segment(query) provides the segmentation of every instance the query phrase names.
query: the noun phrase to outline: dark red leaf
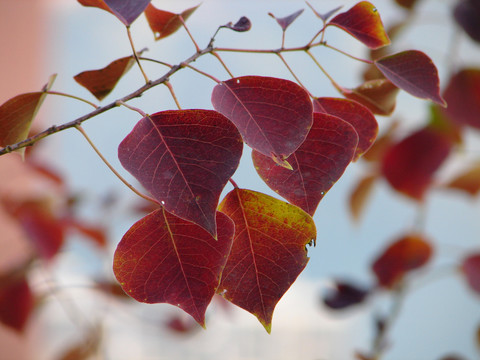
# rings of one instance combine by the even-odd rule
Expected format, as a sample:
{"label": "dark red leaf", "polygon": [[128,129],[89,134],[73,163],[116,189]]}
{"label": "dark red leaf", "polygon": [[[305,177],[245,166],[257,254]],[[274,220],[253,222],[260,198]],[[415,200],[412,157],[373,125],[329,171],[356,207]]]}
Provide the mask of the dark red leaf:
{"label": "dark red leaf", "polygon": [[150,2],[152,0],[104,0],[105,4],[109,7],[112,13],[123,23],[127,26],[130,26],[137,17],[143,12]]}
{"label": "dark red leaf", "polygon": [[439,92],[439,84],[438,71],[430,58],[422,52],[415,50],[410,50],[387,56],[376,60],[375,64],[385,77],[390,80],[393,84],[414,96],[425,99],[429,99],[442,106],[446,106],[446,102],[441,96]]}
{"label": "dark red leaf", "polygon": [[316,98],[313,103],[315,112],[319,112],[338,117],[352,125],[358,134],[358,143],[353,160],[354,162],[371,147],[375,140],[378,132],[378,125],[376,119],[368,108],[356,102],[344,99],[336,98]]}
{"label": "dark red leaf", "polygon": [[463,260],[461,268],[462,272],[466,279],[469,286],[472,290],[478,294],[480,294],[480,253],[475,253],[477,254],[472,254],[468,256]]}
{"label": "dark red leaf", "polygon": [[255,76],[244,76],[246,77],[233,78],[218,85],[214,89],[212,95],[212,103],[215,109],[231,120],[237,127],[242,135],[244,140],[249,146],[267,156],[271,156],[280,163],[294,152],[304,141],[312,124],[312,105],[308,93],[301,87],[295,83],[287,80],[275,78]]}
{"label": "dark red leaf", "polygon": [[480,0],[462,0],[457,3],[454,10],[454,17],[456,21],[470,37],[473,41],[480,42]]}
{"label": "dark red leaf", "polygon": [[114,88],[122,76],[128,72],[135,62],[134,56],[128,56],[114,61],[104,68],[96,70],[85,71],[74,76],[75,81],[87,89],[100,101],[104,99]]}
{"label": "dark red leaf", "polygon": [[112,10],[105,4],[104,0],[77,0],[78,2],[84,6],[91,7],[96,7],[112,13]]}
{"label": "dark red leaf", "polygon": [[308,260],[306,245],[316,241],[316,229],[312,218],[299,208],[261,193],[240,189],[233,189],[225,198],[219,206],[219,211],[223,212],[235,222],[235,235],[232,249],[223,273],[220,285],[217,292],[231,302],[255,315],[270,334],[271,328],[271,322],[274,309],[277,303],[307,264]]}
{"label": "dark red leaf", "polygon": [[376,79],[374,80],[369,80],[357,87],[353,89],[342,88],[341,91],[346,98],[356,101],[365,106],[373,113],[378,115],[389,116],[393,113],[396,103],[396,98],[399,88],[386,79]]}
{"label": "dark red leaf", "polygon": [[370,48],[375,49],[390,44],[390,41],[386,33],[378,11],[372,4],[366,1],[362,1],[354,6],[349,10],[334,17],[328,24],[336,26],[347,32]]}
{"label": "dark red leaf", "polygon": [[172,315],[165,323],[166,328],[172,332],[181,335],[189,335],[196,332],[199,328],[198,324],[191,318],[187,317],[185,318],[178,315]]}
{"label": "dark red leaf", "polygon": [[402,237],[389,245],[375,260],[372,265],[372,269],[377,278],[378,283],[381,287],[393,289],[404,277],[409,271],[420,268],[428,262],[432,255],[433,249],[429,242],[421,234],[409,234]]}
{"label": "dark red leaf", "polygon": [[148,303],[168,303],[179,307],[193,317],[200,325],[205,326],[205,312],[218,286],[220,277],[232,245],[232,238],[234,234],[234,227],[232,221],[225,215],[217,212],[218,232],[218,240],[214,239],[211,235],[197,225],[179,218],[161,209],[148,215],[134,224],[124,236],[116,249],[114,257],[114,273],[125,292],[138,301]]}
{"label": "dark red leaf", "polygon": [[461,70],[452,76],[444,92],[444,98],[448,103],[448,107],[444,111],[453,122],[459,125],[467,125],[480,130],[480,69],[474,68],[468,68]]}
{"label": "dark red leaf", "polygon": [[303,13],[304,9],[301,9],[285,17],[279,18],[275,17],[272,13],[269,13],[270,16],[275,19],[282,29],[283,31],[287,31],[285,30]]}
{"label": "dark red leaf", "polygon": [[333,310],[340,310],[356,305],[361,304],[365,300],[369,293],[369,290],[354,284],[347,282],[341,281],[337,281],[334,283],[335,289],[333,289],[324,296],[323,301],[324,305]]}
{"label": "dark red leaf", "polygon": [[399,142],[391,146],[386,152],[383,158],[381,166],[382,173],[394,189],[414,199],[421,201],[433,180],[433,177],[438,168],[444,163],[451,149],[452,144],[447,138],[435,131],[427,127],[419,130],[408,136]]}
{"label": "dark red leaf", "polygon": [[0,286],[0,322],[5,325],[19,332],[23,331],[34,307],[34,298],[29,285],[25,278],[22,277],[18,279],[10,279],[9,283],[1,281]]}
{"label": "dark red leaf", "polygon": [[237,32],[245,32],[251,29],[251,24],[250,20],[247,17],[243,16],[236,22],[233,26],[231,22],[223,26],[224,27],[228,28]]}
{"label": "dark red leaf", "polygon": [[184,11],[180,14],[177,14],[155,8],[152,4],[149,4],[145,10],[145,14],[150,27],[154,34],[155,40],[159,40],[172,34],[178,30],[182,26],[182,22],[179,16],[181,16],[185,22],[190,16],[198,7],[199,5],[188,9]]}
{"label": "dark red leaf", "polygon": [[234,125],[225,117],[213,110],[180,110],[159,112],[141,120],[119,146],[119,158],[123,166],[170,212],[186,220],[195,222],[214,236],[216,232],[215,213],[222,190],[238,166],[243,146],[241,137]]}
{"label": "dark red leaf", "polygon": [[325,194],[341,176],[348,164],[352,161],[358,142],[358,136],[354,128],[347,122],[335,116],[315,112],[313,125],[305,141],[291,156],[286,159],[292,166],[292,170],[278,165],[270,158],[254,150],[252,156],[255,167],[258,173],[268,186],[291,203],[298,206],[308,213],[313,216],[318,205]]}

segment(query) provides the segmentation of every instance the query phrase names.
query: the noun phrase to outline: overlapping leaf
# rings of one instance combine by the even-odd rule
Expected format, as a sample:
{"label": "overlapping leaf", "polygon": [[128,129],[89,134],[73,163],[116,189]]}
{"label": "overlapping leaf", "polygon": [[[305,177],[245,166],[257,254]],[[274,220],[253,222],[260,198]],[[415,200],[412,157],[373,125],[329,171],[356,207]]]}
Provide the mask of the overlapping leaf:
{"label": "overlapping leaf", "polygon": [[246,77],[233,78],[218,85],[214,89],[212,95],[212,103],[215,109],[227,117],[236,125],[245,141],[249,146],[265,155],[270,156],[284,166],[289,167],[283,161],[294,152],[304,141],[312,124],[312,105],[308,93],[297,84],[287,80],[275,78],[255,76],[244,76]]}
{"label": "overlapping leaf", "polygon": [[218,240],[214,239],[209,233],[197,225],[179,218],[163,209],[159,209],[148,215],[133,225],[124,236],[116,249],[114,257],[114,269],[115,275],[125,292],[138,301],[149,303],[168,303],[179,307],[192,316],[200,325],[205,326],[205,312],[218,286],[221,273],[225,264],[232,245],[232,240],[234,233],[234,225],[228,217],[221,213],[217,212],[218,232]]}
{"label": "overlapping leaf", "polygon": [[378,283],[381,287],[390,288],[395,287],[404,277],[409,272],[424,266],[429,260],[433,252],[433,248],[423,235],[417,234],[407,234],[389,245],[375,260],[372,265],[372,269],[377,278]]}
{"label": "overlapping leaf", "polygon": [[308,260],[306,245],[316,240],[316,230],[312,218],[306,213],[297,207],[257,192],[240,189],[233,189],[225,198],[218,208],[235,222],[235,235],[231,252],[224,270],[218,292],[229,301],[255,315],[269,333],[271,330],[271,322],[274,309],[277,303],[307,264]]}
{"label": "overlapping leaf", "polygon": [[254,150],[252,156],[255,167],[258,173],[268,186],[291,203],[298,206],[308,213],[313,216],[320,201],[326,193],[340,177],[354,156],[358,142],[358,135],[354,128],[347,122],[335,116],[321,113],[314,113],[314,121],[311,129],[305,141],[291,156],[286,159],[292,166],[292,170],[279,166],[270,158]]}
{"label": "overlapping leaf", "polygon": [[112,13],[123,23],[127,26],[130,26],[133,22],[145,9],[152,0],[104,0],[105,4],[109,7]]}
{"label": "overlapping leaf", "polygon": [[375,61],[375,64],[385,77],[390,80],[393,84],[414,96],[425,99],[429,99],[442,106],[446,106],[446,102],[440,95],[438,72],[432,60],[425,53],[415,50],[409,50],[383,57]]}
{"label": "overlapping leaf", "polygon": [[173,13],[155,8],[152,4],[149,4],[145,10],[145,15],[150,27],[154,34],[156,40],[164,38],[172,34],[178,30],[182,26],[182,22],[180,16],[185,22],[199,6],[199,5],[188,9],[179,14]]}
{"label": "overlapping leaf", "polygon": [[462,272],[465,277],[470,288],[478,294],[480,294],[480,253],[476,253],[468,256],[463,260],[461,267]]}
{"label": "overlapping leaf", "polygon": [[221,191],[238,166],[243,146],[241,137],[234,125],[226,118],[217,112],[209,110],[180,110],[160,112],[140,120],[133,130],[119,145],[119,158],[123,166],[170,212],[184,219],[192,221],[205,229],[212,235],[216,234],[215,213]]}
{"label": "overlapping leaf", "polygon": [[354,101],[337,98],[316,98],[313,103],[314,107],[314,111],[332,115],[338,117],[352,125],[358,134],[358,144],[355,152],[354,161],[358,159],[363,154],[371,147],[375,140],[378,132],[378,125],[375,118],[369,109]]}
{"label": "overlapping leaf", "polygon": [[282,29],[283,31],[287,31],[285,30],[303,13],[304,9],[301,9],[285,17],[279,18],[278,18],[274,15],[271,13],[269,13],[270,16],[275,19]]}
{"label": "overlapping leaf", "polygon": [[382,173],[394,189],[416,200],[422,200],[432,181],[434,175],[437,170],[443,163],[449,154],[452,144],[446,137],[427,127],[416,131],[399,142],[391,146],[384,155],[381,166]]}
{"label": "overlapping leaf", "polygon": [[386,79],[377,79],[373,80],[368,80],[356,88],[350,89],[342,88],[341,91],[346,98],[356,101],[367,107],[372,113],[380,115],[388,116],[392,114],[395,108],[396,102],[396,98],[399,88]]}
{"label": "overlapping leaf", "polygon": [[338,27],[347,32],[370,48],[375,49],[390,44],[390,41],[386,33],[379,14],[376,8],[370,3],[366,1],[362,1],[347,11],[339,14],[329,21],[328,25],[333,25]]}
{"label": "overlapping leaf", "polygon": [[135,62],[134,56],[129,56],[127,57],[121,58],[114,61],[102,69],[85,71],[74,76],[75,81],[87,89],[100,101],[104,99],[115,87],[122,76],[128,72]]}
{"label": "overlapping leaf", "polygon": [[[27,93],[15,96],[0,106],[0,146],[4,147],[21,141],[27,138],[33,121],[46,95],[44,91],[39,92]],[[55,80],[56,74],[50,77],[49,82],[45,85],[44,90],[49,90]],[[23,154],[25,150],[21,149],[21,153]]]}
{"label": "overlapping leaf", "polygon": [[455,123],[459,125],[467,125],[480,130],[480,69],[476,68],[467,68],[461,70],[452,76],[444,92],[445,99],[448,103],[448,107],[444,110],[448,117]]}

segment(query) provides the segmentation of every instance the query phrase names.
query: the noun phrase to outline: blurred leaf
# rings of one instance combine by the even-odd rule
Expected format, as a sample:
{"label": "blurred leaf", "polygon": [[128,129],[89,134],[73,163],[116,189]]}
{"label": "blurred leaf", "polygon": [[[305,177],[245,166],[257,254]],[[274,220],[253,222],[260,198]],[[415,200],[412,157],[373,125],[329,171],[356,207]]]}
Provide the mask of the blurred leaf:
{"label": "blurred leaf", "polygon": [[462,0],[457,3],[454,9],[453,15],[456,21],[460,26],[469,36],[472,40],[476,42],[480,42],[480,0]]}
{"label": "blurred leaf", "polygon": [[438,71],[430,58],[422,52],[415,50],[408,50],[403,52],[398,53],[381,58],[375,61],[375,64],[385,77],[398,87],[414,96],[425,99],[429,99],[442,106],[446,107],[446,103],[439,93],[439,84]]}
{"label": "blurred leaf", "polygon": [[192,318],[179,316],[180,315],[176,314],[170,317],[165,323],[165,327],[170,331],[176,334],[181,335],[190,335],[197,332],[200,328],[197,322],[195,322]]}
{"label": "blurred leaf", "polygon": [[377,278],[378,284],[382,287],[392,289],[401,281],[407,273],[423,266],[428,262],[432,255],[433,249],[429,242],[421,234],[407,234],[389,245],[375,260],[372,265],[372,269]]}
{"label": "blurred leaf", "polygon": [[358,3],[346,12],[337,15],[326,25],[333,25],[338,27],[347,32],[370,48],[374,49],[382,47],[391,43],[386,33],[379,14],[376,8],[370,3],[366,1],[363,1]]}
{"label": "blurred leaf", "polygon": [[352,283],[343,281],[335,281],[334,284],[335,288],[333,289],[324,296],[323,301],[324,305],[333,310],[342,310],[350,307],[356,305],[360,304],[364,302],[369,293],[369,290]]}
{"label": "blurred leaf", "polygon": [[127,57],[121,58],[114,61],[104,68],[96,70],[85,71],[74,76],[75,81],[87,89],[100,101],[104,99],[115,87],[122,76],[126,74],[131,67],[135,64],[135,59],[132,55]]}
{"label": "blurred leaf", "polygon": [[378,178],[378,174],[372,174],[364,177],[359,181],[357,183],[354,189],[351,193],[349,199],[349,206],[350,212],[354,220],[358,221],[365,208],[367,201],[370,197],[371,192],[375,183]]}
{"label": "blurred leaf", "polygon": [[400,6],[409,10],[412,10],[415,5],[417,2],[417,0],[395,0],[396,3]]}
{"label": "blurred leaf", "polygon": [[301,9],[283,18],[278,18],[273,15],[272,13],[268,13],[271,17],[275,19],[282,29],[283,31],[287,31],[285,30],[303,13],[304,9]]}
{"label": "blurred leaf", "polygon": [[448,188],[455,189],[463,191],[470,195],[474,196],[478,194],[480,190],[480,162],[478,161],[465,171],[458,175],[445,186]]}
{"label": "blurred leaf", "polygon": [[9,327],[18,332],[22,332],[24,329],[31,315],[35,301],[29,285],[25,277],[16,278],[15,276],[6,280],[5,282],[5,277],[0,284],[0,323]]}
{"label": "blurred leaf", "polygon": [[480,294],[480,253],[474,253],[464,258],[461,266],[461,270],[471,290],[472,290],[478,294]]}
{"label": "blurred leaf", "polygon": [[102,340],[102,335],[101,328],[97,326],[97,327],[90,329],[86,334],[85,338],[78,342],[71,344],[69,348],[65,350],[58,358],[60,360],[88,360],[98,353]]}
{"label": "blurred leaf", "polygon": [[107,242],[106,229],[101,226],[90,225],[72,217],[64,219],[64,226],[77,231],[93,242],[98,246],[102,248],[106,248]]}
{"label": "blurred leaf", "polygon": [[154,34],[155,40],[159,40],[168,36],[176,32],[179,28],[183,26],[182,22],[180,18],[181,16],[185,22],[200,5],[190,8],[186,10],[179,14],[177,14],[155,8],[152,4],[149,4],[144,12],[150,27]]}
{"label": "blurred leaf", "polygon": [[396,121],[392,121],[389,126],[376,140],[372,146],[362,157],[363,160],[374,163],[379,163],[383,157],[385,153],[392,145],[395,141],[394,136],[398,128],[399,123]]}

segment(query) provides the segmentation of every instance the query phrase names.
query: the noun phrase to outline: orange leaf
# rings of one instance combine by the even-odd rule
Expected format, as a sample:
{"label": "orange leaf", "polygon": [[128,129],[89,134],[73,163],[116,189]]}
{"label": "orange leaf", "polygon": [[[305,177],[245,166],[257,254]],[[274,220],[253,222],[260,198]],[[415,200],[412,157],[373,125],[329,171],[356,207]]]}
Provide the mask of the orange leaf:
{"label": "orange leaf", "polygon": [[349,206],[351,214],[354,220],[358,221],[366,205],[366,203],[369,198],[375,182],[378,177],[376,174],[366,176],[357,183],[356,186],[350,195],[349,202]]}
{"label": "orange leaf", "polygon": [[109,12],[113,14],[113,13],[103,0],[76,0],[82,5],[88,7],[96,7],[104,10]]}
{"label": "orange leaf", "polygon": [[190,8],[186,10],[179,14],[177,14],[155,8],[152,4],[149,4],[145,10],[145,15],[150,27],[154,34],[155,40],[159,40],[172,34],[178,30],[182,26],[182,22],[180,16],[185,22],[191,15],[200,5]]}

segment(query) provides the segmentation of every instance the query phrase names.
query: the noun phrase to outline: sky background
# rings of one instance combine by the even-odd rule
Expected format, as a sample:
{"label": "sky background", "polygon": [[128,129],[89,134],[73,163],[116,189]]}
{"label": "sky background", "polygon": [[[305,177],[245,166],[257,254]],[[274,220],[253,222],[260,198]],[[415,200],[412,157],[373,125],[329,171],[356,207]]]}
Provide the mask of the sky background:
{"label": "sky background", "polygon": [[[414,203],[390,191],[387,184],[379,183],[360,223],[354,225],[348,213],[347,200],[353,186],[366,169],[360,162],[350,165],[344,175],[323,199],[314,217],[318,232],[317,247],[309,249],[310,263],[278,305],[274,314],[272,335],[268,335],[253,316],[243,311],[226,312],[215,303],[207,317],[207,331],[200,331],[187,338],[176,337],[164,331],[158,326],[168,314],[182,312],[167,304],[128,306],[114,302],[100,302],[88,291],[74,285],[88,284],[89,276],[110,276],[113,251],[123,235],[137,218],[127,211],[128,204],[136,198],[103,164],[79,133],[69,130],[48,138],[42,150],[64,174],[70,187],[85,198],[81,213],[85,218],[110,224],[110,248],[106,259],[78,239],[73,238],[57,262],[56,280],[69,292],[64,296],[81,309],[88,324],[97,317],[105,319],[106,355],[110,359],[291,359],[295,358],[349,360],[355,350],[369,350],[372,337],[372,315],[389,307],[386,296],[341,314],[331,314],[320,306],[320,294],[328,288],[331,277],[351,279],[367,285],[373,280],[368,265],[385,245],[413,227],[418,210]],[[480,298],[473,296],[458,276],[453,274],[419,285],[408,296],[401,314],[391,333],[393,345],[384,360],[438,359],[447,353],[454,352],[471,359],[479,358],[474,342],[474,333],[480,322]],[[76,1],[52,1],[49,28],[48,61],[44,67],[45,80],[51,73],[59,73],[53,89],[93,99],[91,95],[73,80],[73,76],[85,70],[102,68],[117,58],[129,55],[131,50],[124,27],[115,17],[101,10],[81,7]],[[245,15],[252,21],[252,29],[245,34],[222,30],[216,39],[216,46],[247,48],[278,48],[281,40],[280,28],[267,12],[283,17],[305,7],[305,13],[287,30],[286,45],[301,45],[310,39],[320,26],[319,21],[302,1],[234,1],[206,0],[187,22],[199,46],[206,45],[217,27]],[[427,198],[425,232],[435,244],[435,259],[424,275],[430,277],[429,269],[451,266],[470,249],[479,249],[479,203],[462,195],[437,191]],[[446,66],[465,62],[478,65],[480,54],[465,37],[456,45],[461,54],[453,58],[448,49],[454,35],[448,13],[451,1],[422,1],[412,29],[394,43],[394,50],[420,49],[429,55],[438,67],[442,81],[447,77]],[[139,119],[138,114],[123,108],[112,110],[85,123],[84,128],[106,157],[129,181],[135,181],[121,166],[117,158],[117,146]],[[143,15],[131,26],[136,49],[149,48],[146,56],[177,64],[194,53],[194,48],[183,30],[156,43]],[[183,108],[211,108],[210,95],[215,83],[187,69],[176,74],[171,81]],[[291,79],[290,75],[275,56],[243,54],[221,54],[235,76],[256,74]],[[321,63],[341,85],[352,88],[359,84],[362,64],[325,49],[315,49]],[[65,341],[58,332],[73,340],[79,333],[64,316],[58,315],[58,304],[52,301],[39,317],[50,324],[45,333],[45,360]],[[304,55],[288,54],[287,59],[307,87],[315,96],[339,96],[323,75]],[[72,100],[52,97],[41,114],[45,123],[58,124],[67,122],[91,110],[86,105]],[[400,92],[394,118],[399,119],[405,131],[426,121],[428,103]],[[165,86],[160,86],[130,103],[148,113],[176,108]],[[249,149],[245,147],[241,164],[233,178],[241,187],[275,195],[257,176],[251,163]],[[366,48],[338,29],[328,28],[327,42],[358,56],[366,56]],[[144,78],[134,66],[103,103],[108,103],[141,86]],[[389,1],[379,0],[374,2],[387,26],[399,19],[404,13]],[[212,57],[203,57],[194,65],[223,80],[228,76]],[[196,1],[152,1],[155,6],[175,13],[196,5]],[[465,153],[458,156],[457,163],[464,164],[480,153],[476,134],[472,134]],[[338,1],[311,1],[318,11],[325,12],[339,5]],[[153,64],[145,64],[146,73],[153,79],[162,75],[166,68]],[[112,195],[118,198],[116,205],[106,213],[101,211],[102,201]],[[386,129],[393,119],[377,117],[381,129]],[[452,163],[439,175],[446,178],[456,165]],[[357,2],[345,0],[341,2],[346,10]]]}

